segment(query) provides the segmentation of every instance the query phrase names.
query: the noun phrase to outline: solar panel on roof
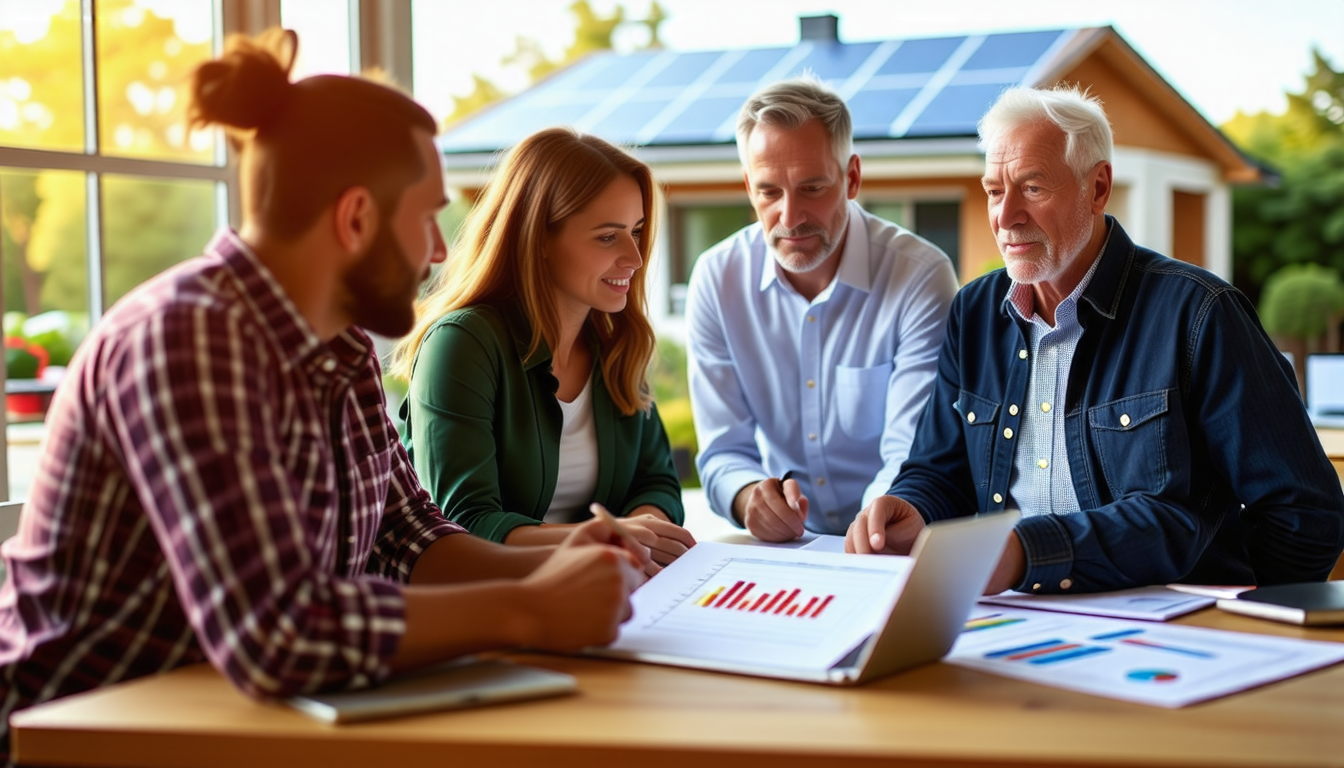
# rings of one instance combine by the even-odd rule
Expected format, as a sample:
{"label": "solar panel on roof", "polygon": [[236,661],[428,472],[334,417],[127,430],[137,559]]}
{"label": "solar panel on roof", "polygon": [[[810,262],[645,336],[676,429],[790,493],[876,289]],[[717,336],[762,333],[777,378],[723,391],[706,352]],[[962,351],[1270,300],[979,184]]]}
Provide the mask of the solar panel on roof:
{"label": "solar panel on roof", "polygon": [[919,92],[918,88],[862,91],[854,95],[848,102],[853,124],[853,134],[856,139],[889,138],[892,123]]}
{"label": "solar panel on roof", "polygon": [[744,56],[719,78],[719,82],[725,83],[736,82],[744,82],[751,83],[754,89],[755,84],[793,49],[787,48],[754,49]]}
{"label": "solar panel on roof", "polygon": [[932,100],[914,121],[906,132],[905,136],[937,136],[966,134],[968,125],[970,133],[974,133],[976,123],[997,98],[1004,88],[1003,84],[978,85],[946,87]]}
{"label": "solar panel on roof", "polygon": [[973,136],[977,119],[1004,87],[1021,84],[1041,70],[1073,31],[1064,30],[846,44],[809,41],[793,47],[733,51],[598,53],[569,67],[527,91],[451,129],[439,142],[444,152],[481,152],[505,148],[540,128],[567,123],[620,143],[693,145],[731,143],[736,115],[743,101],[765,81],[811,71],[845,93],[853,116],[855,136],[861,139],[899,138],[905,136]]}
{"label": "solar panel on roof", "polygon": [[625,101],[619,109],[614,110],[595,125],[587,128],[588,131],[609,141],[622,144],[632,143],[640,129],[661,112],[668,102],[661,100],[657,101]]}
{"label": "solar panel on roof", "polygon": [[791,74],[795,76],[809,70],[822,80],[835,81],[844,81],[863,64],[878,46],[877,42],[865,44],[820,44],[815,46],[804,59],[795,65]]}
{"label": "solar panel on roof", "polygon": [[722,56],[722,52],[714,51],[683,54],[649,80],[646,87],[679,86],[686,86],[698,80],[710,66]]}
{"label": "solar panel on roof", "polygon": [[988,36],[980,47],[963,66],[962,70],[981,69],[993,69],[1011,67],[1028,67],[1037,62],[1040,58],[1060,36],[1060,31],[1007,33]]}
{"label": "solar panel on roof", "polygon": [[673,144],[699,142],[723,123],[725,115],[736,115],[745,99],[744,95],[731,97],[703,98],[689,104],[683,112],[666,126],[658,135],[659,142]]}
{"label": "solar panel on roof", "polygon": [[901,45],[894,53],[877,71],[878,76],[885,75],[936,72],[947,60],[965,38],[957,37],[901,41]]}

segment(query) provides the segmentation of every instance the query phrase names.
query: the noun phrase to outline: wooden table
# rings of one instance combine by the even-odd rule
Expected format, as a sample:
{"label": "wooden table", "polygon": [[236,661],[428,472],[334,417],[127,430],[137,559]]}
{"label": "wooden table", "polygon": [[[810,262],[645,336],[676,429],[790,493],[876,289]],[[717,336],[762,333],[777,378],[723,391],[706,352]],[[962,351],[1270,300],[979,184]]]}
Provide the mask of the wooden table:
{"label": "wooden table", "polygon": [[[210,666],[195,666],[50,703],[12,717],[17,758],[25,765],[108,766],[399,766],[500,766],[527,765],[639,768],[792,768],[796,766],[1107,766],[1344,766],[1344,665],[1180,710],[1165,710],[1032,685],[937,662],[857,688],[845,689],[610,661],[538,655],[517,658],[579,677],[579,695],[342,727],[325,726],[284,708],[255,703],[238,694]],[[1308,630],[1207,610],[1185,619],[1183,623],[1344,642],[1344,630]]]}
{"label": "wooden table", "polygon": [[1341,479],[1344,483],[1344,429],[1326,428],[1317,428],[1317,434],[1328,458],[1330,459]]}

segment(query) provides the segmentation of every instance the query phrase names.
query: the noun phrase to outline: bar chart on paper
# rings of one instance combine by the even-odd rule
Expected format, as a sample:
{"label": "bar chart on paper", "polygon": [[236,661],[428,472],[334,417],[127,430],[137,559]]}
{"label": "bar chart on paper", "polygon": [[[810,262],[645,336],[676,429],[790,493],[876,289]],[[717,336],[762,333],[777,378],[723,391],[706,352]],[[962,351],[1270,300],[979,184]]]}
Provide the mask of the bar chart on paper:
{"label": "bar chart on paper", "polygon": [[1344,648],[1337,644],[1244,634],[1194,627],[1036,611],[1007,610],[973,613],[947,662],[1033,682],[1157,706],[1178,707],[1280,679],[1344,659]]}
{"label": "bar chart on paper", "polygon": [[698,545],[632,596],[635,613],[615,647],[641,651],[699,655],[727,660],[828,666],[868,635],[886,611],[908,568],[908,558],[861,558],[835,553],[780,550],[709,543]]}

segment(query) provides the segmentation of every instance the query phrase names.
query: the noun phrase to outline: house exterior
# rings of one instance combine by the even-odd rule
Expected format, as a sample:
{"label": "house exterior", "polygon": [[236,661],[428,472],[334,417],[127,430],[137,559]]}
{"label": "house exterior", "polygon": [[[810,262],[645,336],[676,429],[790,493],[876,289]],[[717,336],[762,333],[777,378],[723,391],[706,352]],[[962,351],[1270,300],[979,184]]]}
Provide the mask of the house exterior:
{"label": "house exterior", "polygon": [[680,338],[683,291],[695,260],[703,250],[755,219],[746,198],[734,137],[736,113],[747,97],[764,84],[810,71],[838,90],[852,109],[855,150],[862,158],[863,182],[859,200],[870,210],[916,231],[948,251],[964,283],[1001,263],[985,215],[987,201],[980,185],[984,156],[976,149],[976,122],[1005,87],[1078,83],[1103,100],[1115,134],[1115,188],[1109,208],[1137,242],[1231,278],[1231,184],[1257,182],[1263,173],[1210,124],[1110,27],[1066,29],[935,38],[844,43],[836,37],[836,16],[802,18],[800,43],[792,47],[698,52],[653,51],[592,54],[524,92],[456,125],[440,137],[448,186],[469,197],[484,184],[498,152],[540,128],[563,123],[627,146],[652,167],[664,191],[659,239],[652,264],[651,314],[660,333]]}

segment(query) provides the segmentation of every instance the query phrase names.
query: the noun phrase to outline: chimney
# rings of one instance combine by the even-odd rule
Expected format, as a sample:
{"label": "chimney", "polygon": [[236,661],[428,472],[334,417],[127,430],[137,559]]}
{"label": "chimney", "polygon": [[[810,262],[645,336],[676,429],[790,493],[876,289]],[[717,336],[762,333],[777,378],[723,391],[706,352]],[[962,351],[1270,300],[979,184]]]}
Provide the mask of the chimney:
{"label": "chimney", "polygon": [[832,14],[811,16],[800,16],[800,41],[809,41],[821,43],[838,43],[838,17]]}

